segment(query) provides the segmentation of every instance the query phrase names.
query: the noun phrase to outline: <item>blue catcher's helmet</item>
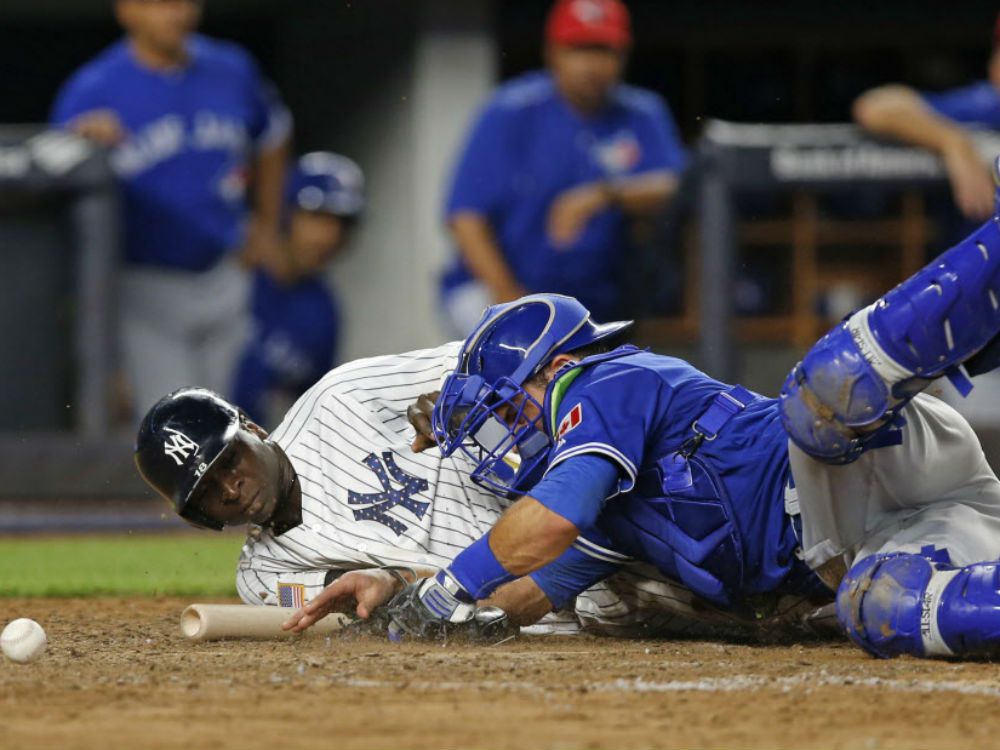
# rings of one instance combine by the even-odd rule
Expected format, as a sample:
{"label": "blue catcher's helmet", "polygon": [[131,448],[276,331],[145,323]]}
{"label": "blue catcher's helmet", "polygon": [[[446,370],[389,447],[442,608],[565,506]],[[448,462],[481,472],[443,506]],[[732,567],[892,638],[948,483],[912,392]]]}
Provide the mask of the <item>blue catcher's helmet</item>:
{"label": "blue catcher's helmet", "polygon": [[224,524],[205,515],[189,502],[202,478],[231,443],[240,428],[241,414],[237,408],[210,390],[187,386],[167,395],[151,408],[140,425],[135,444],[135,463],[143,479],[172,505],[179,516],[197,527],[221,530]]}
{"label": "blue catcher's helmet", "polygon": [[313,152],[300,157],[289,175],[286,191],[286,204],[290,207],[312,212],[322,212],[349,219],[357,218],[363,210],[365,205],[363,172],[355,162],[347,157],[329,152]]}
{"label": "blue catcher's helmet", "polygon": [[[575,350],[623,333],[633,324],[631,320],[599,325],[590,320],[590,312],[575,298],[556,294],[534,294],[512,302],[489,307],[461,349],[457,368],[444,382],[432,416],[432,427],[443,456],[447,456],[460,449],[478,463],[471,476],[477,484],[503,495],[513,491],[544,459],[552,440],[536,420],[522,420],[526,406],[533,405],[541,414],[542,406],[522,387],[558,354]],[[502,409],[505,419],[498,414]]]}

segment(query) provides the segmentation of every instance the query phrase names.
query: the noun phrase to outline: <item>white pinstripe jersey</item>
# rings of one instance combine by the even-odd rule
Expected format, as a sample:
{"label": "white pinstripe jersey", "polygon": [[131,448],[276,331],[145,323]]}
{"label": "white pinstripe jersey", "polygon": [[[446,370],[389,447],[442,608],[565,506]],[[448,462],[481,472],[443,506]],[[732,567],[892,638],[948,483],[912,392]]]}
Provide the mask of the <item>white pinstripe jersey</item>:
{"label": "white pinstripe jersey", "polygon": [[472,467],[462,455],[442,459],[436,448],[418,455],[409,450],[414,431],[406,420],[406,408],[420,395],[437,389],[448,370],[453,369],[460,344],[456,342],[430,349],[354,361],[332,370],[297,401],[270,437],[287,455],[298,475],[302,493],[302,523],[276,538],[269,530],[252,527],[240,561],[236,587],[246,603],[276,603],[277,583],[304,583],[307,599],[320,591],[327,571],[390,564],[434,568],[446,566],[457,553],[490,529],[508,502],[474,486],[467,478]]}
{"label": "white pinstripe jersey", "polygon": [[[323,588],[327,571],[391,564],[431,568],[446,567],[455,555],[492,527],[508,502],[474,485],[469,479],[471,461],[458,453],[444,460],[436,448],[417,455],[409,448],[414,433],[406,418],[406,409],[419,395],[436,390],[456,362],[460,341],[438,347],[353,361],[329,372],[295,403],[270,437],[286,453],[298,475],[302,493],[302,523],[277,537],[268,529],[252,526],[239,561],[236,584],[240,597],[248,604],[279,604],[278,584],[303,585],[302,598],[312,598]],[[625,570],[577,597],[576,611],[587,627],[622,632],[656,621],[658,628],[690,633],[696,616],[689,590]],[[577,620],[551,615],[534,632],[569,632],[577,629]]]}

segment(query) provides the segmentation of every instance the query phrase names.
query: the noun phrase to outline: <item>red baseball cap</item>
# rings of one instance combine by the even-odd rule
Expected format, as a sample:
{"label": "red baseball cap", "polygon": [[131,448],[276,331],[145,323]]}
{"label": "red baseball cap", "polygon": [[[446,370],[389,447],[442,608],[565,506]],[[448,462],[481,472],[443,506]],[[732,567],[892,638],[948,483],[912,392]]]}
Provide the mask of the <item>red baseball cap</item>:
{"label": "red baseball cap", "polygon": [[550,11],[546,25],[546,42],[553,44],[574,46],[591,45],[606,46],[615,49],[630,47],[632,40],[630,14],[625,5],[619,0],[558,0]]}

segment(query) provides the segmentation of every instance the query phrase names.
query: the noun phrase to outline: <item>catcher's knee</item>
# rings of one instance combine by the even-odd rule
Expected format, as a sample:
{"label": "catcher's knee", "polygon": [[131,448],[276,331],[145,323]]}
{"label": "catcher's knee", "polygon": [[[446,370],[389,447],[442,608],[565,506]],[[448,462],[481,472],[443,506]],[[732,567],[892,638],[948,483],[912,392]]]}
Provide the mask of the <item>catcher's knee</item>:
{"label": "catcher's knee", "polygon": [[792,441],[807,454],[821,461],[837,464],[853,461],[869,447],[880,444],[879,440],[892,430],[894,413],[910,398],[894,396],[886,380],[870,363],[870,355],[856,336],[852,324],[867,313],[866,309],[859,312],[824,336],[793,369],[784,383],[780,396],[781,415],[784,426]]}
{"label": "catcher's knee", "polygon": [[877,445],[900,409],[933,379],[946,374],[964,395],[972,388],[959,367],[964,364],[973,375],[1000,366],[1000,218],[995,217],[867,308],[857,312],[824,336],[792,371],[782,389],[782,419],[791,438],[805,453],[828,463],[845,463],[855,459],[867,448]]}
{"label": "catcher's knee", "polygon": [[836,604],[838,619],[847,634],[856,644],[873,655],[884,658],[905,654],[920,656],[976,656],[995,655],[1000,649],[1000,563],[988,562],[957,568],[945,562],[947,555],[927,551],[923,554],[898,553],[866,557],[854,565],[839,587]]}

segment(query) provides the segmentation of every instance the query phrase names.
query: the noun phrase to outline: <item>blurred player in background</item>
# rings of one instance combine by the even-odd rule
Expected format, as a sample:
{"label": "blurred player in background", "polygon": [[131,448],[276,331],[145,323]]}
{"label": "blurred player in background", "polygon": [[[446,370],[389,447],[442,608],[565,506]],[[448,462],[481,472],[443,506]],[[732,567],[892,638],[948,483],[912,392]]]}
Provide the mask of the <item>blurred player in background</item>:
{"label": "blurred player in background", "polygon": [[[248,333],[249,276],[239,261],[253,266],[278,263],[278,227],[291,124],[290,115],[249,55],[238,46],[193,34],[202,13],[198,0],[116,0],[113,8],[126,36],[77,71],[58,93],[51,119],[112,149],[111,163],[121,182],[124,214],[124,259],[119,310],[123,363],[133,395],[134,409],[140,415],[165,392],[195,381],[227,392],[231,386],[235,361]],[[247,199],[251,181],[253,190],[253,212]]]}
{"label": "blurred player in background", "polygon": [[971,220],[981,220],[990,216],[993,210],[993,185],[989,169],[989,155],[979,154],[968,128],[976,127],[1000,130],[1000,16],[994,30],[994,47],[987,64],[987,78],[962,87],[938,93],[921,92],[899,84],[883,86],[866,92],[855,101],[854,117],[861,126],[875,134],[889,136],[933,151],[941,156],[950,181],[955,203],[964,216]]}
{"label": "blurred player in background", "polygon": [[287,231],[281,265],[257,270],[254,279],[252,296],[253,334],[238,366],[233,400],[259,424],[273,424],[293,402],[333,366],[339,341],[340,311],[323,272],[344,247],[364,207],[364,175],[356,163],[343,155],[315,151],[300,158],[290,173],[285,193]]}
{"label": "blurred player in background", "polygon": [[[973,223],[989,216],[993,209],[993,182],[989,169],[989,159],[996,154],[980,153],[972,137],[975,128],[1000,131],[1000,15],[993,29],[993,50],[986,67],[987,79],[939,93],[920,92],[901,85],[889,85],[866,92],[855,101],[854,116],[860,125],[873,133],[894,138],[933,151],[941,157],[948,176],[954,201],[965,220],[956,222],[950,214],[942,217],[946,236],[965,234]],[[986,374],[970,398],[963,398],[951,388],[944,387],[942,396],[974,424],[1000,426],[1000,372]]]}
{"label": "blurred player in background", "polygon": [[560,292],[576,296],[603,320],[621,315],[623,303],[620,279],[628,267],[629,218],[653,215],[667,204],[686,161],[669,109],[657,94],[621,84],[632,39],[629,11],[619,0],[559,0],[550,11],[545,32],[546,70],[529,73],[503,85],[481,111],[460,156],[446,206],[446,217],[458,254],[442,279],[442,304],[455,334],[466,335],[474,326],[486,305],[515,299],[527,292]]}

